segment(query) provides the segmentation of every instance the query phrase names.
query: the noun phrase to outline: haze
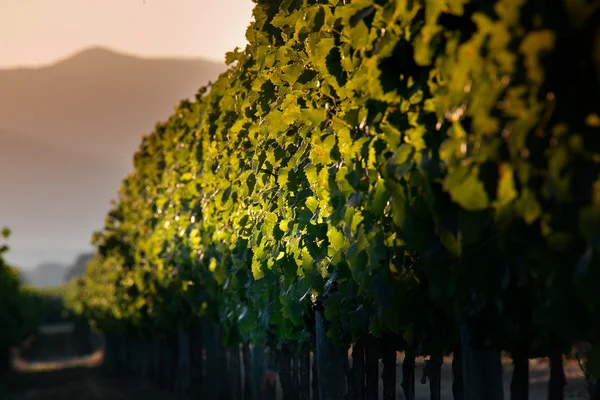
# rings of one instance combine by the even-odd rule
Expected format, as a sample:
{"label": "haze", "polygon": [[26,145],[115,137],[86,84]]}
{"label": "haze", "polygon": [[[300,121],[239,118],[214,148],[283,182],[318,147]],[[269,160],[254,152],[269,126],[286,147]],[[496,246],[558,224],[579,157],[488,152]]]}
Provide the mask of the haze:
{"label": "haze", "polygon": [[0,160],[0,226],[8,225],[13,232],[7,260],[24,270],[51,264],[71,265],[81,253],[89,252],[92,231],[101,229],[112,198],[116,198],[120,182],[132,170],[132,157],[143,135],[150,133],[157,122],[167,119],[181,99],[193,97],[197,90],[225,70],[224,53],[246,45],[245,31],[251,19],[252,1],[246,0],[0,0]]}
{"label": "haze", "polygon": [[250,20],[253,4],[251,0],[0,0],[0,68],[53,62],[62,57],[93,45],[106,47],[125,52],[146,56],[197,57],[222,62],[225,52],[233,50],[236,46],[245,47],[245,30]]}

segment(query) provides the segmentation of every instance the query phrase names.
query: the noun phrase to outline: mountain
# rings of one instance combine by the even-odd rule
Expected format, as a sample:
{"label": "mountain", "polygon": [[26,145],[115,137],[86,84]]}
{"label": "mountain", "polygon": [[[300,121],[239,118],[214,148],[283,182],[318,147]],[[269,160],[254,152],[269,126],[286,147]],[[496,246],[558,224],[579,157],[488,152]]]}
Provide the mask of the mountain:
{"label": "mountain", "polygon": [[102,228],[104,217],[117,193],[121,181],[132,169],[132,157],[143,135],[150,133],[157,122],[166,120],[183,98],[192,98],[199,88],[215,78],[226,69],[225,65],[198,59],[148,59],[120,53],[104,48],[90,48],[50,65],[36,68],[0,69],[0,226],[8,225],[13,232],[7,257],[14,264],[29,268],[49,259],[67,265],[77,254],[88,250],[92,231]]}
{"label": "mountain", "polygon": [[139,143],[141,135],[151,131],[155,123],[168,117],[181,99],[193,97],[199,87],[214,79],[225,69],[224,65],[202,60],[154,59],[143,59],[118,53],[102,48],[91,48],[47,67],[22,69],[0,70],[0,130],[32,139],[49,147],[75,152],[96,158],[119,160],[129,167],[131,153]]}
{"label": "mountain", "polygon": [[94,257],[94,253],[86,253],[78,256],[74,263],[65,269],[64,277],[64,281],[68,282],[75,278],[78,278],[84,275],[87,267],[87,263]]}
{"label": "mountain", "polygon": [[56,263],[42,263],[35,269],[24,272],[26,283],[36,287],[55,287],[63,284],[63,277],[65,273],[65,268],[63,265]]}

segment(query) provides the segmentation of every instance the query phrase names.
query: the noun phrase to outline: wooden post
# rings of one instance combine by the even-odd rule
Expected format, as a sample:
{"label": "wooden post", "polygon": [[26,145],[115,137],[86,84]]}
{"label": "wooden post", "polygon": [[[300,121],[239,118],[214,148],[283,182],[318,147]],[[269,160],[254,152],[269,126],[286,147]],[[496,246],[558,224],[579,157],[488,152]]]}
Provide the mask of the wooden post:
{"label": "wooden post", "polygon": [[203,390],[204,382],[204,363],[203,356],[204,354],[203,333],[202,323],[198,321],[191,327],[190,342],[190,355],[191,397],[195,400],[204,399],[204,394]]}
{"label": "wooden post", "polygon": [[170,366],[171,358],[169,352],[168,346],[169,336],[167,335],[160,339],[160,370],[161,374],[160,377],[160,384],[162,389],[166,390],[170,390]]}
{"label": "wooden post", "polygon": [[217,348],[217,360],[216,367],[218,378],[216,382],[217,386],[218,398],[220,400],[228,400],[228,387],[227,380],[228,382],[227,359],[227,350],[224,345],[223,332],[219,326],[214,326],[213,329],[214,329],[215,341]]}
{"label": "wooden post", "polygon": [[345,380],[345,375],[343,367],[343,349],[333,343],[331,339],[327,336],[327,328],[323,310],[318,308],[315,310],[316,324],[316,334],[318,359],[319,397],[322,400],[340,400],[345,394],[346,389]]}
{"label": "wooden post", "polygon": [[179,383],[178,368],[179,364],[178,360],[179,356],[178,345],[178,337],[177,332],[173,334],[169,334],[167,338],[166,345],[167,372],[166,377],[166,386],[168,390],[174,393],[178,392]]}
{"label": "wooden post", "polygon": [[262,389],[262,380],[267,369],[267,360],[265,356],[265,347],[261,345],[253,345],[251,354],[252,374],[252,396],[253,400],[264,399],[264,394],[261,389]]}
{"label": "wooden post", "polygon": [[402,370],[403,380],[401,385],[403,389],[404,395],[406,400],[415,400],[415,361],[416,357],[414,349],[409,347],[405,350],[404,361],[403,359]]}
{"label": "wooden post", "polygon": [[472,332],[465,322],[461,327],[461,343],[462,351],[464,390],[465,400],[504,400],[501,357],[500,350],[487,345],[473,343]]}
{"label": "wooden post", "polygon": [[427,363],[427,374],[429,379],[430,387],[430,400],[441,400],[441,371],[443,363],[443,357],[441,354],[437,354],[431,356]]}
{"label": "wooden post", "polygon": [[104,351],[105,355],[104,358],[103,367],[105,367],[107,372],[112,373],[116,372],[115,371],[117,359],[116,361],[116,344],[112,333],[104,333]]}
{"label": "wooden post", "polygon": [[452,368],[452,391],[454,400],[464,400],[463,375],[462,354],[459,342],[453,353]]}
{"label": "wooden post", "polygon": [[244,400],[252,400],[252,362],[251,358],[250,345],[248,341],[247,341],[242,344],[242,348],[244,379]]}
{"label": "wooden post", "polygon": [[310,349],[308,345],[304,344],[301,348],[301,352],[299,356],[299,392],[301,400],[310,400],[310,392],[311,388],[310,375],[311,371],[310,354]]}
{"label": "wooden post", "polygon": [[178,346],[179,354],[178,361],[179,379],[179,394],[182,400],[187,400],[191,399],[191,377],[190,344],[190,340],[188,332],[181,322],[178,325]]}
{"label": "wooden post", "polygon": [[[312,395],[312,400],[319,400],[319,390],[318,361],[318,356],[316,351],[311,352],[312,356],[311,371],[312,381],[311,385]],[[316,340],[314,346],[316,350]]]}
{"label": "wooden post", "polygon": [[140,347],[140,342],[137,334],[130,336],[129,352],[129,357],[131,366],[131,370],[134,376],[138,377],[141,365],[142,350]]}
{"label": "wooden post", "polygon": [[106,370],[110,370],[111,358],[111,353],[110,355],[111,347],[110,338],[109,334],[103,332],[102,337],[102,345],[103,357],[102,368]]}
{"label": "wooden post", "polygon": [[166,388],[165,383],[165,369],[168,368],[165,357],[165,338],[161,336],[158,338],[157,345],[157,369],[156,382],[159,388],[164,389]]}
{"label": "wooden post", "polygon": [[277,355],[279,351],[274,347],[267,347],[268,363],[268,368],[267,366],[268,373],[265,386],[266,392],[265,400],[276,400],[277,394],[277,373],[276,375],[277,367]]}
{"label": "wooden post", "polygon": [[0,348],[0,379],[3,378],[6,373],[10,370],[11,366],[11,351],[10,347],[5,347],[7,348]]}
{"label": "wooden post", "polygon": [[159,388],[162,384],[161,363],[162,362],[161,357],[161,343],[159,338],[153,336],[152,342],[153,352],[152,350],[153,356],[153,369],[152,373],[153,377],[153,381]]}
{"label": "wooden post", "polygon": [[140,379],[149,379],[148,374],[150,362],[150,357],[151,353],[149,348],[148,341],[147,337],[145,335],[140,333],[140,339],[141,355],[140,353],[141,360],[141,364],[139,374]]}
{"label": "wooden post", "polygon": [[564,400],[564,387],[566,384],[566,379],[563,366],[562,354],[557,350],[552,350],[549,357],[550,365],[550,378],[548,386],[548,400]]}
{"label": "wooden post", "polygon": [[352,350],[352,374],[354,381],[354,399],[359,400],[365,400],[365,355],[364,346],[362,341],[353,345]]}
{"label": "wooden post", "polygon": [[230,391],[229,398],[232,400],[242,400],[242,393],[241,370],[240,348],[238,343],[228,349],[228,363],[227,372],[229,379],[229,385]]}
{"label": "wooden post", "polygon": [[379,400],[379,357],[376,344],[374,339],[370,338],[365,349],[365,361],[366,383],[366,400]]}
{"label": "wooden post", "polygon": [[128,375],[127,367],[126,346],[126,341],[123,335],[124,334],[120,334],[117,339],[118,345],[118,370],[120,374]]}
{"label": "wooden post", "polygon": [[300,348],[295,345],[297,344],[293,343],[288,345],[288,350],[290,354],[290,359],[292,367],[291,372],[292,376],[292,380],[291,384],[292,386],[292,391],[295,395],[294,400],[300,400],[300,378],[299,374],[300,368],[299,369],[300,355]]}
{"label": "wooden post", "polygon": [[206,383],[204,386],[204,396],[201,398],[208,400],[218,400],[219,390],[221,386],[220,381],[223,377],[219,376],[219,369],[218,365],[219,361],[219,337],[217,334],[217,328],[211,323],[208,322],[203,325],[204,329],[204,341],[206,353]]}
{"label": "wooden post", "polygon": [[293,384],[292,363],[290,351],[288,347],[284,347],[281,351],[276,351],[277,365],[277,371],[279,375],[280,380],[283,393],[284,399],[296,400],[298,396],[297,395],[297,391],[294,391]]}
{"label": "wooden post", "polygon": [[128,376],[131,376],[130,353],[129,344],[129,338],[127,334],[121,334],[120,337],[121,362],[123,373]]}
{"label": "wooden post", "polygon": [[382,360],[384,368],[382,373],[383,387],[383,400],[395,400],[396,396],[396,351],[394,347],[386,340],[384,343],[382,354]]}
{"label": "wooden post", "polygon": [[510,398],[512,400],[528,400],[529,396],[529,361],[526,355],[515,354],[513,357],[513,372],[510,389],[511,393]]}

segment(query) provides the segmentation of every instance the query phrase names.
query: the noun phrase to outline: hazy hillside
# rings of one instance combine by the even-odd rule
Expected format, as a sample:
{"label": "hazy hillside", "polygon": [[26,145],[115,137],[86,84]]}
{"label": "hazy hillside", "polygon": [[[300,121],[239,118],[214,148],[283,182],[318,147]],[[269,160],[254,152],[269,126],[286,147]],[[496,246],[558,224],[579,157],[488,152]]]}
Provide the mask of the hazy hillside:
{"label": "hazy hillside", "polygon": [[65,271],[63,281],[68,282],[75,278],[78,278],[84,275],[87,267],[87,263],[93,258],[94,254],[92,253],[88,253],[79,255],[74,263],[66,268]]}
{"label": "hazy hillside", "polygon": [[216,77],[226,66],[200,60],[141,59],[99,48],[95,48],[82,52],[48,67],[35,69],[0,70],[0,126],[3,131],[34,139],[48,146],[76,152],[94,157],[117,159],[126,158],[125,164],[129,164],[129,156],[136,147],[141,135],[152,129],[156,121],[167,117],[179,100],[193,96],[199,87]]}
{"label": "hazy hillside", "polygon": [[50,66],[38,68],[0,70],[0,225],[10,225],[14,234],[10,242],[12,250],[6,257],[17,265],[30,267],[45,261],[71,262],[78,253],[87,250],[92,231],[100,228],[111,199],[115,197],[121,180],[132,169],[132,156],[144,134],[151,132],[156,123],[167,118],[181,99],[193,97],[199,87],[216,78],[225,69],[224,65],[201,60],[143,59],[98,48],[84,51]]}
{"label": "hazy hillside", "polygon": [[40,287],[53,287],[60,286],[64,281],[63,277],[65,272],[65,266],[55,263],[43,263],[33,270],[29,270],[22,273],[27,283],[33,286]]}
{"label": "hazy hillside", "polygon": [[42,263],[35,268],[23,270],[20,270],[20,279],[23,283],[39,287],[58,286],[75,278],[81,277],[84,273],[88,262],[93,258],[94,253],[85,253],[77,256],[78,257],[67,266],[59,263],[48,262]]}

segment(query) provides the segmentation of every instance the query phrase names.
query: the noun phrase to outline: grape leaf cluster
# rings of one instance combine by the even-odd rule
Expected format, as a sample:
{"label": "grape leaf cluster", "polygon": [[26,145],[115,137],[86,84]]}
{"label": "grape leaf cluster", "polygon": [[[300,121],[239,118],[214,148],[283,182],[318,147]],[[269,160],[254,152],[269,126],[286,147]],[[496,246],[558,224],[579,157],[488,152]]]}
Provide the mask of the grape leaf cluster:
{"label": "grape leaf cluster", "polygon": [[453,350],[460,321],[476,320],[480,335],[505,349],[532,354],[549,346],[568,346],[575,340],[596,341],[600,332],[600,298],[595,287],[600,277],[600,61],[597,1],[474,0],[258,0],[246,36],[250,44],[227,54],[228,71],[198,92],[195,101],[182,101],[170,118],[145,137],[135,156],[135,170],[125,179],[104,229],[93,238],[98,252],[76,290],[76,306],[105,330],[140,330],[159,334],[206,315],[226,327],[230,340],[251,340],[257,343],[300,342],[310,337],[310,305],[322,303],[332,338],[347,343],[369,336],[392,334],[425,353]]}

